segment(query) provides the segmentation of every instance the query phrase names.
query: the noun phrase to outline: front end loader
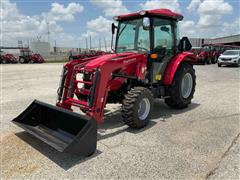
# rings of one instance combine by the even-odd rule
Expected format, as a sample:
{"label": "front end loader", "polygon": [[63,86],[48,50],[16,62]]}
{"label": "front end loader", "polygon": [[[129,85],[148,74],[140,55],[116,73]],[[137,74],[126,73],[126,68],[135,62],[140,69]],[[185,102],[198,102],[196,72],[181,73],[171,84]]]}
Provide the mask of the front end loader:
{"label": "front end loader", "polygon": [[[145,127],[149,123],[154,104],[153,100],[156,98],[164,99],[166,104],[171,107],[181,109],[186,107],[190,104],[194,94],[196,82],[195,72],[193,68],[195,61],[195,55],[189,52],[191,45],[187,37],[180,39],[178,35],[178,21],[182,20],[183,16],[166,9],[157,9],[144,11],[118,16],[113,18],[118,22],[118,26],[112,24],[112,35],[117,29],[114,53],[70,61],[64,65],[59,87],[57,92],[58,96],[56,107],[36,100],[21,114],[12,121],[16,124],[59,151],[79,155],[88,156],[94,153],[96,149],[97,137],[97,124],[104,123],[104,109],[107,103],[122,103],[122,110],[121,108],[123,122],[132,128],[138,129]],[[81,115],[74,113],[72,107],[77,107],[86,115]]]}

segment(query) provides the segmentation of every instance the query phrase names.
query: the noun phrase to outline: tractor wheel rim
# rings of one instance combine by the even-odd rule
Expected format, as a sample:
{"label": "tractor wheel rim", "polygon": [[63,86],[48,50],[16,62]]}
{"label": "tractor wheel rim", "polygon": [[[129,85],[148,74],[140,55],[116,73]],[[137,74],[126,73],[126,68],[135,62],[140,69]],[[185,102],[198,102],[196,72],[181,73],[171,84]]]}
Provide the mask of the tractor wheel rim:
{"label": "tractor wheel rim", "polygon": [[144,98],[140,101],[138,111],[138,116],[140,120],[145,120],[147,117],[150,111],[150,102],[148,98]]}
{"label": "tractor wheel rim", "polygon": [[185,99],[189,97],[192,91],[193,85],[193,79],[191,74],[190,73],[186,73],[183,78],[182,80],[181,87],[181,92],[184,99],[185,97]]}

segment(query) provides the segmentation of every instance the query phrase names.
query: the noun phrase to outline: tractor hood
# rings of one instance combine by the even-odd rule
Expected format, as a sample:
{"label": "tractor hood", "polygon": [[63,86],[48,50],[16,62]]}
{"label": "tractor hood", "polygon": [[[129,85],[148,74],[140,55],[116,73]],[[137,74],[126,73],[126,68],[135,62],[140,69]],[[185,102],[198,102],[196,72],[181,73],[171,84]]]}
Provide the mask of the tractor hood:
{"label": "tractor hood", "polygon": [[[126,53],[121,53],[107,54],[99,56],[92,60],[88,62],[85,66],[85,68],[89,68],[89,69],[93,68],[97,68],[107,61],[116,61],[120,58],[124,58],[125,57],[127,58],[128,56],[137,55],[137,53],[131,52],[124,52]],[[143,55],[141,54],[143,53],[139,54],[139,55]]]}

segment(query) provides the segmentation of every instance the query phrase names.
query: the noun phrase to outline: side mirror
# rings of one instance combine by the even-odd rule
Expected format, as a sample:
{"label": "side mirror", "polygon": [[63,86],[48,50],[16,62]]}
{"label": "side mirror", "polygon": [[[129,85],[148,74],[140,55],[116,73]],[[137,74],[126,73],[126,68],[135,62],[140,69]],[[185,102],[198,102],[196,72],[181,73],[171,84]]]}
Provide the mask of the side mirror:
{"label": "side mirror", "polygon": [[182,51],[187,51],[191,50],[192,46],[188,38],[187,37],[183,37],[180,41],[178,47],[179,50]]}
{"label": "side mirror", "polygon": [[112,36],[111,43],[111,47],[112,51],[114,51],[113,46],[113,38],[115,33],[115,29],[117,29],[117,27],[113,22],[111,28],[112,32]]}
{"label": "side mirror", "polygon": [[148,17],[144,17],[143,20],[143,29],[145,30],[149,30],[150,28],[150,19]]}
{"label": "side mirror", "polygon": [[113,22],[112,25],[112,29],[111,27],[112,33],[113,34],[115,34],[115,30],[117,27]]}

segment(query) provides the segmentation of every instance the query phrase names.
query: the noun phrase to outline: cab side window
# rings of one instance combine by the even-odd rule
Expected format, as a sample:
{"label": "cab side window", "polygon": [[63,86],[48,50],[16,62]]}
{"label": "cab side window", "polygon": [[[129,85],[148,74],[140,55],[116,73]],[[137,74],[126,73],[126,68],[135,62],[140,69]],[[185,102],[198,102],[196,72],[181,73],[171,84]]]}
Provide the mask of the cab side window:
{"label": "cab side window", "polygon": [[167,54],[171,54],[173,53],[174,41],[173,26],[171,21],[162,19],[156,19],[158,18],[154,19],[154,26],[153,24],[154,30],[154,52],[162,54],[163,52],[166,56]]}

